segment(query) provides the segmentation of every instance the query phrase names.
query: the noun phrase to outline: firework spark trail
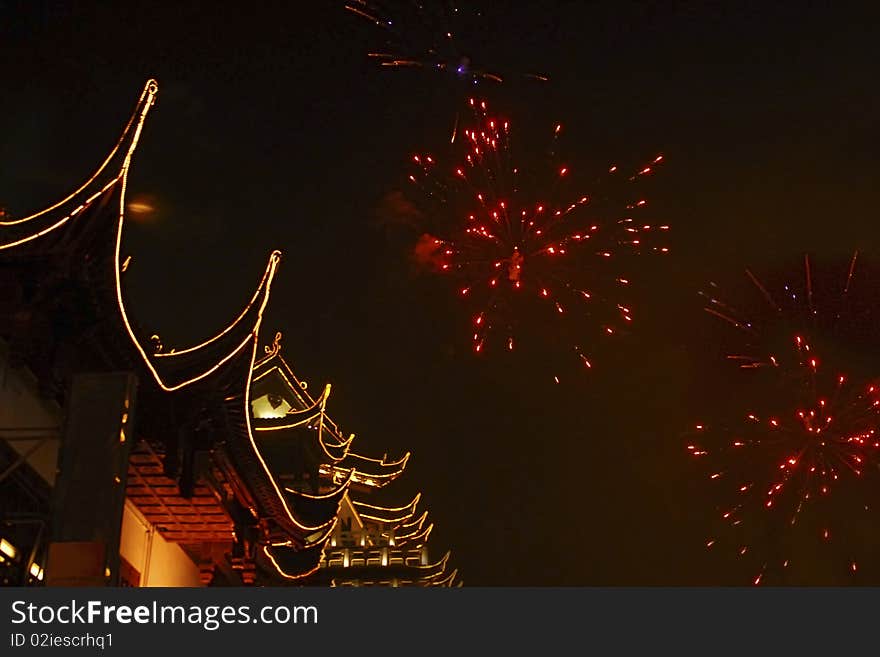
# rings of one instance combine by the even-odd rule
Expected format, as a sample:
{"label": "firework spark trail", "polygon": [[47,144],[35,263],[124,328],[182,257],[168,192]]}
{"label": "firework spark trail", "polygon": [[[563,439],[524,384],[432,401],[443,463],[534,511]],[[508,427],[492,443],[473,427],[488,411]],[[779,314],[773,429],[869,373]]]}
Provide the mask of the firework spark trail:
{"label": "firework spark trail", "polygon": [[[841,373],[852,362],[863,370],[862,358],[840,350],[842,329],[840,321],[849,303],[856,262],[857,251],[831,297],[817,297],[816,272],[809,256],[803,259],[802,284],[783,283],[781,295],[746,269],[752,289],[757,291],[769,313],[758,311],[755,319],[719,297],[717,286],[701,295],[708,301],[705,310],[736,330],[743,339],[738,351],[726,356],[744,370],[751,370],[754,399],[739,420],[697,424],[686,448],[693,457],[706,461],[720,518],[729,530],[706,541],[711,549],[723,538],[731,539],[740,558],[757,560],[753,584],[765,583],[768,577],[783,577],[795,557],[793,551],[806,549],[804,534],[793,535],[807,515],[810,535],[822,544],[838,543],[839,572],[847,571],[853,578],[860,570],[856,554],[868,551],[858,540],[847,540],[847,530],[857,522],[851,511],[863,512],[864,526],[874,526],[867,513],[880,492],[880,386],[860,373],[855,378]],[[782,345],[773,338],[780,328],[789,336]],[[817,348],[814,339],[835,349]]]}
{"label": "firework spark trail", "polygon": [[[632,322],[631,306],[615,298],[630,280],[613,270],[614,262],[625,253],[636,255],[644,252],[667,253],[668,247],[643,241],[668,230],[668,225],[655,226],[636,219],[648,204],[629,187],[652,172],[664,159],[659,155],[627,177],[614,166],[591,194],[571,193],[573,173],[569,165],[557,159],[555,145],[563,126],[555,125],[551,137],[549,165],[540,158],[527,157],[522,166],[511,143],[509,121],[489,115],[485,101],[468,100],[475,117],[471,125],[463,127],[460,147],[450,167],[442,166],[432,155],[414,155],[415,171],[408,180],[433,207],[425,214],[433,219],[431,234],[444,259],[439,269],[457,277],[459,296],[478,308],[473,316],[473,349],[482,353],[495,333],[508,351],[519,342],[515,334],[525,316],[550,315],[560,319],[582,320],[589,314],[604,316],[599,327],[603,335],[616,335],[618,322]],[[580,347],[581,331],[576,344],[569,345],[584,366],[591,367],[590,357]],[[617,180],[626,189],[615,192],[605,178]]]}
{"label": "firework spark trail", "polygon": [[[735,302],[721,297],[718,285],[711,283],[709,288],[698,293],[705,301],[704,310],[737,329],[737,350],[750,349],[754,354],[753,362],[766,364],[772,355],[772,351],[787,343],[792,334],[800,333],[812,343],[830,340],[830,344],[822,344],[823,348],[836,345],[845,347],[857,332],[876,332],[871,327],[877,322],[869,317],[874,315],[880,300],[874,292],[876,273],[863,266],[857,273],[856,266],[859,254],[856,250],[849,259],[847,266],[829,276],[823,270],[817,277],[817,268],[811,257],[805,256],[796,276],[779,279],[772,285],[761,279],[750,268],[745,270],[749,285],[746,290],[751,289],[763,303],[757,310],[748,299]],[[854,296],[852,290],[854,278],[862,278],[859,295]],[[772,333],[776,333],[776,343],[770,339]],[[870,339],[880,339],[880,334]]]}
{"label": "firework spark trail", "polygon": [[[481,82],[501,83],[505,79],[500,72],[474,67],[471,58],[473,54],[466,49],[459,39],[462,31],[459,26],[465,21],[483,20],[481,10],[460,6],[447,0],[381,2],[377,0],[350,0],[342,6],[354,15],[371,23],[384,34],[386,49],[380,52],[370,52],[369,56],[379,62],[382,67],[397,68],[417,68],[443,72],[473,84]],[[547,82],[547,76],[527,72],[524,77]],[[487,34],[495,30],[498,26],[483,26]]]}

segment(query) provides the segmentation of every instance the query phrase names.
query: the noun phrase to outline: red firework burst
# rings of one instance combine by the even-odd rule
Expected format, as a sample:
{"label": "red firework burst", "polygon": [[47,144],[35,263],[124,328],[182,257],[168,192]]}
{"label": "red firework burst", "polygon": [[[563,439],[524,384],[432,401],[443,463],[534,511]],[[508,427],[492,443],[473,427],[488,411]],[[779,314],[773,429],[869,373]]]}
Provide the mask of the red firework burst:
{"label": "red firework burst", "polygon": [[[747,270],[747,275],[765,310],[752,319],[732,304],[720,301],[712,290],[706,310],[743,338],[742,347],[727,356],[749,374],[743,382],[750,386],[736,403],[740,411],[725,409],[720,416],[733,415],[735,419],[701,423],[689,437],[688,453],[706,464],[720,523],[728,531],[719,531],[706,542],[711,549],[724,541],[753,569],[752,583],[813,583],[822,580],[839,583],[856,577],[865,563],[875,566],[878,537],[872,530],[874,505],[880,495],[880,387],[864,373],[866,369],[846,337],[864,334],[862,305],[851,298],[857,259],[854,255],[843,275],[817,285],[810,257],[804,260],[804,276],[799,282],[771,286]],[[860,371],[854,377],[844,372],[853,366]]]}
{"label": "red firework burst", "polygon": [[525,329],[545,338],[545,344],[565,343],[587,368],[592,366],[584,340],[591,340],[586,325],[606,336],[614,336],[633,319],[633,309],[624,299],[631,279],[619,269],[635,254],[669,252],[657,240],[669,227],[645,222],[647,199],[638,196],[637,182],[652,174],[664,157],[658,156],[629,174],[612,165],[588,192],[578,187],[572,168],[557,157],[557,143],[563,126],[555,125],[546,158],[529,153],[522,159],[511,145],[509,121],[487,114],[485,102],[469,101],[474,117],[472,125],[463,129],[450,164],[441,164],[430,155],[414,155],[415,170],[408,179],[421,193],[417,201],[429,205],[424,213],[431,224],[416,248],[421,260],[455,279],[458,298],[472,309],[472,346],[477,354],[496,346],[513,351]]}

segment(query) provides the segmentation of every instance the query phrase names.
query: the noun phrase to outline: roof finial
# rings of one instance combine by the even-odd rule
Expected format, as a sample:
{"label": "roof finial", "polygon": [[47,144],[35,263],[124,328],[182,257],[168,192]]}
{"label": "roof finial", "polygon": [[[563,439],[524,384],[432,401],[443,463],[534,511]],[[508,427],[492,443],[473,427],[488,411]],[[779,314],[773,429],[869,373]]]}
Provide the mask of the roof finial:
{"label": "roof finial", "polygon": [[275,335],[272,344],[264,347],[265,353],[270,356],[273,356],[279,353],[281,348],[282,332],[278,331]]}

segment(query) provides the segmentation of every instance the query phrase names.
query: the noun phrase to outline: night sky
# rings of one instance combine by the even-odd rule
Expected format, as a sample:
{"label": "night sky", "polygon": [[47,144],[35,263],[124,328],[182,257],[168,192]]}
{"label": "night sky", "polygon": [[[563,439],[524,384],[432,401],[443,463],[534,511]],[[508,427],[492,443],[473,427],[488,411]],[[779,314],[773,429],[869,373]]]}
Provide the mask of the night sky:
{"label": "night sky", "polygon": [[[745,282],[743,267],[792,271],[806,252],[834,266],[858,248],[868,261],[880,243],[876,206],[879,146],[876,15],[837,3],[708,3],[549,2],[491,3],[483,30],[470,33],[474,62],[507,73],[504,85],[478,85],[497,110],[531,131],[564,123],[573,166],[603,166],[620,158],[641,161],[663,152],[667,162],[652,182],[652,213],[672,226],[669,256],[646,259],[635,274],[638,299],[632,332],[609,344],[590,375],[557,385],[532,361],[470,352],[466,312],[454,302],[454,289],[413,269],[405,239],[376,218],[383,197],[403,186],[408,157],[445,141],[463,93],[459,83],[425,72],[378,69],[366,56],[381,35],[335,2],[170,3],[0,2],[0,203],[17,216],[42,207],[84,180],[109,151],[147,78],[156,77],[161,88],[132,167],[128,198],[149,200],[158,210],[147,220],[130,222],[125,236],[131,312],[169,345],[185,346],[207,336],[235,316],[258,282],[271,249],[285,253],[264,326],[265,339],[282,330],[285,357],[312,384],[334,383],[330,411],[366,455],[413,453],[406,475],[394,487],[400,505],[419,489],[435,523],[431,544],[437,553],[448,547],[466,585],[720,585],[748,583],[751,573],[730,556],[704,549],[711,506],[706,479],[685,453],[682,434],[732,372],[720,355],[696,291],[715,278]],[[518,74],[532,71],[547,74],[549,82],[527,81]]]}

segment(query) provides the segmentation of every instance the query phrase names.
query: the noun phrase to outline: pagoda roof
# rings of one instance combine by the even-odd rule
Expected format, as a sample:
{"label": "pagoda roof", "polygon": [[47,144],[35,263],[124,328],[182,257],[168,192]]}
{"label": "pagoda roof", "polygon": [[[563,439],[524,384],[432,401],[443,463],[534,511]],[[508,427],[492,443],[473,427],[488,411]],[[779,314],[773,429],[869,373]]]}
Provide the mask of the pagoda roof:
{"label": "pagoda roof", "polygon": [[38,269],[50,260],[68,264],[78,258],[92,267],[85,275],[93,286],[98,305],[121,325],[121,333],[129,335],[131,347],[139,354],[141,363],[161,390],[172,392],[202,380],[245,352],[268,300],[270,286],[281,257],[280,252],[273,252],[262,278],[251,300],[234,320],[218,334],[199,344],[185,349],[165,351],[156,342],[158,336],[149,336],[130,320],[123,295],[125,267],[120,256],[125,212],[125,190],[133,156],[149,111],[155,102],[159,87],[155,80],[148,80],[132,114],[112,150],[91,176],[70,194],[52,205],[23,218],[0,222],[0,259],[8,263],[34,262]]}
{"label": "pagoda roof", "polygon": [[319,539],[303,547],[299,547],[290,542],[270,543],[263,546],[262,551],[276,573],[286,580],[301,580],[314,574],[319,570],[324,548],[333,528],[332,524],[325,534]]}
{"label": "pagoda roof", "polygon": [[353,435],[342,442],[337,442],[336,437],[326,430],[326,405],[332,387],[328,383],[321,395],[306,408],[299,410],[290,409],[280,416],[265,418],[253,417],[253,428],[264,440],[269,438],[285,440],[294,439],[306,432],[315,435],[316,442],[323,455],[325,463],[338,463],[346,457],[354,437]]}
{"label": "pagoda roof", "polygon": [[291,502],[301,520],[314,524],[316,528],[322,528],[330,525],[327,521],[328,516],[335,522],[341,502],[349,487],[352,473],[350,473],[349,478],[328,492],[319,494],[312,494],[289,487],[284,488],[285,495]]}
{"label": "pagoda roof", "polygon": [[[15,248],[14,255],[33,255],[35,251],[45,255],[57,250],[69,225],[80,222],[86,209],[94,204],[113,187],[121,183],[124,189],[125,179],[147,114],[154,103],[158,88],[156,81],[151,79],[147,81],[128,121],[112,149],[101,164],[85,181],[63,198],[48,207],[18,219],[0,219],[0,252]],[[124,210],[120,204],[120,213]]]}
{"label": "pagoda roof", "polygon": [[446,573],[446,569],[451,552],[447,551],[443,558],[437,563],[419,568],[425,568],[424,573],[421,578],[421,581],[433,585],[437,585],[444,581]]}
{"label": "pagoda roof", "polygon": [[352,499],[351,502],[361,519],[378,523],[395,528],[399,527],[411,519],[414,515],[422,493],[418,493],[409,504],[399,507],[387,507],[374,505]]}
{"label": "pagoda roof", "polygon": [[33,258],[38,255],[43,257],[60,256],[70,251],[70,244],[85,224],[88,229],[96,209],[110,202],[114,194],[119,198],[121,178],[118,174],[95,190],[89,189],[90,194],[81,198],[75,207],[68,209],[64,203],[60,205],[66,209],[66,214],[50,212],[46,210],[15,221],[0,221],[0,254],[5,259],[16,259]]}
{"label": "pagoda roof", "polygon": [[462,587],[462,581],[457,581],[458,571],[459,570],[455,569],[443,577],[435,579],[430,582],[430,586],[447,587]]}
{"label": "pagoda roof", "polygon": [[182,349],[166,349],[130,320],[123,296],[125,266],[120,256],[125,213],[125,192],[130,166],[145,120],[158,92],[158,84],[150,79],[143,90],[134,111],[111,153],[85,182],[59,202],[25,218],[0,222],[0,264],[28,267],[29,276],[38,277],[53,267],[64,276],[76,275],[76,284],[85,287],[98,316],[109,326],[97,350],[106,355],[108,344],[115,350],[104,357],[107,367],[133,369],[142,376],[141,403],[152,410],[139,415],[147,418],[170,406],[168,393],[174,393],[174,408],[188,413],[198,408],[209,408],[220,437],[214,446],[218,462],[233,469],[248,490],[237,493],[241,503],[253,514],[255,522],[272,521],[278,529],[266,529],[271,536],[281,532],[285,546],[311,549],[315,532],[328,533],[336,518],[339,501],[353,478],[353,470],[328,494],[312,495],[283,488],[268,465],[255,438],[250,395],[262,320],[282,253],[273,250],[255,291],[243,309],[224,329],[199,344]]}
{"label": "pagoda roof", "polygon": [[[308,384],[298,378],[281,353],[282,332],[277,332],[271,345],[264,347],[264,355],[254,364],[254,380],[258,381],[270,373],[277,372],[293,398],[292,411],[304,410],[317,405],[320,399],[315,399],[308,390]],[[345,441],[339,428],[328,416],[326,420],[329,431],[336,438],[336,442],[341,443]],[[327,392],[325,387],[322,394]]]}
{"label": "pagoda roof", "polygon": [[348,457],[342,464],[344,466],[354,467],[365,476],[369,476],[379,480],[384,480],[389,483],[403,472],[410,458],[410,452],[406,452],[401,458],[389,461],[386,454],[380,459],[368,457],[353,452],[349,452]]}
{"label": "pagoda roof", "polygon": [[246,473],[249,486],[263,514],[268,514],[297,543],[302,547],[306,535],[328,528],[335,522],[340,500],[353,480],[353,472],[349,472],[328,494],[311,494],[293,489],[282,484],[279,479],[279,474],[267,461],[252,422],[250,395],[252,386],[253,362],[256,353],[259,325],[259,321],[248,348],[249,360],[244,363],[234,379],[238,384],[232,393],[224,397],[225,414],[228,424],[228,430],[234,439],[226,441],[225,447],[238,469]]}
{"label": "pagoda roof", "polygon": [[321,473],[326,475],[344,473],[354,469],[353,483],[377,488],[388,484],[402,474],[410,457],[409,451],[399,459],[389,461],[386,454],[381,459],[364,456],[351,451],[354,433],[345,438],[339,427],[325,411],[331,388],[328,383],[317,398],[312,396],[305,381],[299,379],[281,353],[281,332],[275,334],[272,344],[265,347],[263,356],[255,363],[253,380],[257,383],[275,375],[284,387],[284,396],[291,408],[271,418],[254,418],[254,426],[259,433],[294,428],[310,424],[317,428],[321,447],[328,459]]}
{"label": "pagoda roof", "polygon": [[397,479],[404,471],[410,457],[409,451],[401,458],[395,461],[387,461],[387,456],[377,459],[363,456],[350,451],[347,456],[333,467],[327,467],[323,473],[327,475],[334,475],[347,469],[352,469],[356,470],[353,483],[367,489],[374,489],[383,488]]}
{"label": "pagoda roof", "polygon": [[394,541],[395,545],[408,547],[413,546],[421,546],[426,543],[433,529],[433,524],[426,524],[426,520],[429,512],[425,510],[416,521],[402,525],[395,530]]}
{"label": "pagoda roof", "polygon": [[271,285],[282,256],[281,251],[273,251],[269,256],[265,270],[253,295],[238,316],[216,335],[198,344],[184,349],[156,350],[149,352],[141,346],[145,341],[132,332],[132,338],[159,386],[169,392],[183,388],[208,377],[243,350],[248,350],[254,340],[263,313],[268,303]]}

